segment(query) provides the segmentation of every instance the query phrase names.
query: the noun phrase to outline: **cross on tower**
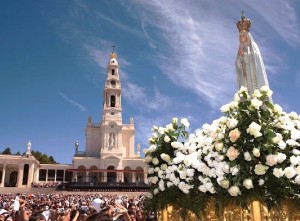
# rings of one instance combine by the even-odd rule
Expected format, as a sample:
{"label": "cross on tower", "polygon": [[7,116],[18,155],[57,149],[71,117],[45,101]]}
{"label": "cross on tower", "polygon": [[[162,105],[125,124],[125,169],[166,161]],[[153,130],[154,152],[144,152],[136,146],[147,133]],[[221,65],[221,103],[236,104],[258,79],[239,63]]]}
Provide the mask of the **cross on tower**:
{"label": "cross on tower", "polygon": [[241,17],[242,19],[245,18],[243,9],[241,12]]}
{"label": "cross on tower", "polygon": [[114,45],[112,45],[112,52],[114,52],[116,46]]}

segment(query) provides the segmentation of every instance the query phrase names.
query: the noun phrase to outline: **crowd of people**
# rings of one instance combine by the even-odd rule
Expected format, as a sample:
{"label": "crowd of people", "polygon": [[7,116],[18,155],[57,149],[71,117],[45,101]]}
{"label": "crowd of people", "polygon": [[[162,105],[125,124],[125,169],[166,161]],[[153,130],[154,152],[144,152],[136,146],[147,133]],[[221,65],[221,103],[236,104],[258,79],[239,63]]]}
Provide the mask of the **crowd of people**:
{"label": "crowd of people", "polygon": [[110,194],[100,194],[96,193],[90,194],[59,193],[47,194],[37,193],[39,194],[0,194],[0,221],[104,221],[156,221],[156,216],[153,212],[145,211],[144,204],[145,196],[144,194],[127,196],[128,195]]}

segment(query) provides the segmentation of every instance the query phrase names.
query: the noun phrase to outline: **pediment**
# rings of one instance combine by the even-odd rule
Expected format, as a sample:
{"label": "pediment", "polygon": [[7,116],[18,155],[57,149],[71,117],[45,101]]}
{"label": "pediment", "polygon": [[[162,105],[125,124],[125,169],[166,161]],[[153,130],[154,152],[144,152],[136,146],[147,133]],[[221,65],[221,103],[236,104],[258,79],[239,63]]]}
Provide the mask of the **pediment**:
{"label": "pediment", "polygon": [[121,157],[118,157],[114,155],[106,155],[108,156],[103,156],[103,159],[118,160],[121,160]]}

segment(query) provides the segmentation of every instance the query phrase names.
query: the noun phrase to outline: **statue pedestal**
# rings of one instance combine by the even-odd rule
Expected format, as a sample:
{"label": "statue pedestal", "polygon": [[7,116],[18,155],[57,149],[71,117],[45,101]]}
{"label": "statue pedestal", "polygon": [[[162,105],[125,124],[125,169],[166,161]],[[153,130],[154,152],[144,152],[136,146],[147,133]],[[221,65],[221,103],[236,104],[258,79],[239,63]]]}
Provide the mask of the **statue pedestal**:
{"label": "statue pedestal", "polygon": [[[263,221],[267,220],[282,221],[300,221],[300,212],[299,208],[296,208],[294,202],[291,200],[286,200],[279,209],[275,208],[269,211],[265,205],[258,201],[253,201],[247,209],[243,209],[236,206],[230,205],[225,208],[223,213],[218,217],[214,210],[214,206],[213,202],[209,205],[207,209],[207,213],[205,217],[202,217],[201,221],[246,221],[244,220],[251,221]],[[158,216],[158,221],[200,221],[195,215],[191,213],[183,220],[175,209],[170,205],[168,208],[160,212]]]}

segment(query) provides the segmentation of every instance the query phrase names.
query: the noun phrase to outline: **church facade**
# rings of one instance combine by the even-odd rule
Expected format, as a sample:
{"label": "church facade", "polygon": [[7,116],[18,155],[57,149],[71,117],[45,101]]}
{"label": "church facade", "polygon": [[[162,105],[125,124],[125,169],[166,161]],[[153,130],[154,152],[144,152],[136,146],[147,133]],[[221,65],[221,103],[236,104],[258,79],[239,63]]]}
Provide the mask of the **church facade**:
{"label": "church facade", "polygon": [[145,178],[145,164],[144,160],[140,155],[140,145],[135,148],[134,137],[135,128],[133,118],[130,118],[129,124],[123,124],[122,115],[122,87],[121,89],[119,66],[116,52],[111,52],[107,68],[107,74],[105,84],[103,91],[103,98],[102,123],[94,123],[91,117],[88,118],[85,131],[86,135],[86,144],[85,151],[78,151],[78,142],[75,143],[75,153],[71,164],[41,164],[30,154],[30,147],[27,147],[27,151],[24,156],[6,155],[0,155],[0,187],[10,186],[23,187],[30,187],[32,183],[36,184],[64,182],[93,183],[110,182],[120,182],[125,183],[140,182],[144,182]]}

